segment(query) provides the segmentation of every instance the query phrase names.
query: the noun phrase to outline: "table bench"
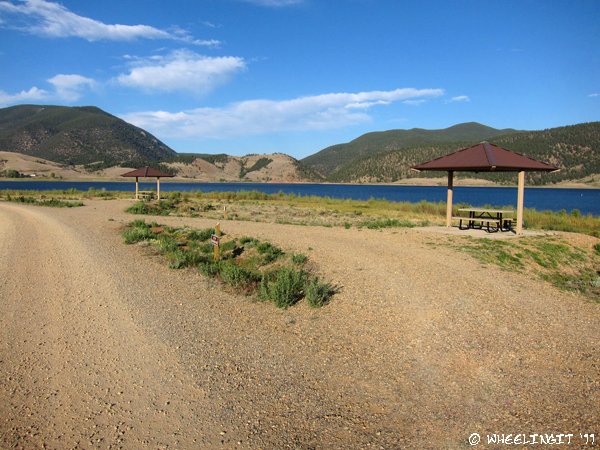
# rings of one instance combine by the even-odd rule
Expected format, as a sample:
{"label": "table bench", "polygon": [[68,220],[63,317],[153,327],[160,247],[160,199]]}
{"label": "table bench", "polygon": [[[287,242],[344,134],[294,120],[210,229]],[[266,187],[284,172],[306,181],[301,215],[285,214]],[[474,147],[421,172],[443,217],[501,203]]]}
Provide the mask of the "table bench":
{"label": "table bench", "polygon": [[[511,218],[507,219],[503,217],[503,214],[509,214],[514,213],[514,210],[487,209],[483,208],[461,208],[459,211],[469,212],[469,217],[459,216],[452,216],[452,220],[459,220],[459,230],[468,229],[472,228],[477,229],[482,229],[486,225],[487,232],[510,231],[517,220]],[[463,228],[463,221],[467,222],[467,226]],[[492,228],[490,228],[490,224],[492,224]]]}
{"label": "table bench", "polygon": [[151,199],[154,198],[155,193],[152,191],[138,191],[138,199],[142,199],[149,198]]}

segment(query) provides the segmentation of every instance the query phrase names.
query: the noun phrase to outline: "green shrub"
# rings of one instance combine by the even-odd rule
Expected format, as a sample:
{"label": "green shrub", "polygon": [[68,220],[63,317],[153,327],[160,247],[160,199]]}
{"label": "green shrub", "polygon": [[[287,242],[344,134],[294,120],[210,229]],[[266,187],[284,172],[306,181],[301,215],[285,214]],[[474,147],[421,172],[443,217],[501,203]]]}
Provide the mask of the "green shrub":
{"label": "green shrub", "polygon": [[283,251],[279,248],[267,242],[259,244],[256,248],[259,254],[262,254],[264,258],[264,264],[268,264],[276,260],[283,255]]}
{"label": "green shrub", "polygon": [[270,299],[278,308],[286,309],[299,301],[302,297],[306,275],[304,271],[299,271],[289,268],[283,268],[274,273],[275,281],[272,282],[268,281],[269,276],[263,276],[260,287],[260,296],[264,299]]}
{"label": "green shrub", "polygon": [[215,277],[218,273],[218,267],[214,262],[210,261],[203,261],[198,264],[198,269],[201,274],[206,277],[211,278]]}
{"label": "green shrub", "polygon": [[203,244],[198,246],[198,251],[199,251],[206,254],[213,253],[214,251],[214,246],[209,242],[207,242]]}
{"label": "green shrub", "polygon": [[177,247],[176,249],[168,251],[166,254],[167,259],[169,268],[174,269],[180,269],[186,267],[196,266],[197,265],[205,260],[205,258],[198,254],[194,252],[186,251]]}
{"label": "green shrub", "polygon": [[207,229],[199,230],[193,230],[188,233],[186,237],[188,240],[201,242],[210,239],[211,235],[215,233],[215,232],[214,228],[205,228]]}
{"label": "green shrub", "polygon": [[294,262],[296,264],[305,264],[308,259],[308,257],[302,253],[297,253],[299,254],[292,253],[291,258],[293,263]]}
{"label": "green shrub", "polygon": [[134,228],[129,230],[124,230],[122,235],[124,239],[126,244],[132,244],[132,243],[145,241],[150,239],[154,239],[158,236],[147,228]]}
{"label": "green shrub", "polygon": [[345,229],[350,229],[352,227],[352,223],[348,222],[345,222],[344,225]]}
{"label": "green shrub", "polygon": [[320,277],[315,277],[305,283],[304,290],[305,298],[310,307],[318,308],[328,304],[332,296],[338,292],[331,283],[325,283]]}
{"label": "green shrub", "polygon": [[221,251],[225,251],[234,250],[236,247],[236,241],[234,240],[226,242],[220,244],[220,249]]}
{"label": "green shrub", "polygon": [[251,248],[259,244],[259,240],[255,238],[249,237],[242,237],[240,240],[240,244],[244,246],[246,248]]}
{"label": "green shrub", "polygon": [[128,227],[139,228],[143,228],[147,229],[150,228],[151,224],[146,224],[145,219],[137,219],[127,224]]}
{"label": "green shrub", "polygon": [[258,279],[252,271],[239,266],[229,261],[221,261],[218,265],[218,272],[223,281],[237,289],[242,289]]}
{"label": "green shrub", "polygon": [[266,243],[262,243],[257,246],[257,250],[259,254],[264,254],[269,251],[272,246],[272,244],[265,242]]}

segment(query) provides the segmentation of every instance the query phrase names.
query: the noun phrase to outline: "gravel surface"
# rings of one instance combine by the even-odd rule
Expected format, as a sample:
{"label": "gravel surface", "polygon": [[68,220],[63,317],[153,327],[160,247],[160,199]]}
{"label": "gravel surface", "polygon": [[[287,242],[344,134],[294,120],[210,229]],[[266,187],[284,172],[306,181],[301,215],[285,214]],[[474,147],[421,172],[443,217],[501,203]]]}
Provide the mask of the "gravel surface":
{"label": "gravel surface", "polygon": [[[205,449],[216,448],[280,449],[465,449],[473,432],[482,436],[481,448],[544,448],[538,445],[487,445],[487,434],[573,434],[565,448],[591,448],[600,444],[600,306],[522,275],[483,266],[468,255],[448,247],[427,245],[447,237],[411,229],[364,230],[225,221],[221,229],[232,236],[252,236],[309,256],[317,272],[341,287],[331,304],[315,311],[303,303],[286,310],[227,292],[192,269],[172,270],[148,248],[122,244],[122,226],[137,217],[122,213],[129,201],[86,201],[84,208],[60,209],[0,203],[0,447],[68,449],[149,448]],[[213,220],[150,216],[159,223],[204,228],[215,225]],[[585,434],[595,434],[595,443],[586,443]]]}

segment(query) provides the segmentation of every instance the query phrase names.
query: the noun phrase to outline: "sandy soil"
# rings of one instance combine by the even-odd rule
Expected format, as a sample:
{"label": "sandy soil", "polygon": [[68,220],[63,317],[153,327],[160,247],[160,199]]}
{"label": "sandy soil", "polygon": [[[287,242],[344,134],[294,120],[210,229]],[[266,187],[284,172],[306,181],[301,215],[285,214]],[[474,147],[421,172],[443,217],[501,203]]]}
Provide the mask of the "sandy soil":
{"label": "sandy soil", "polygon": [[[314,311],[302,303],[284,311],[242,296],[231,295],[191,270],[170,270],[145,247],[123,245],[120,230],[135,217],[122,213],[128,201],[86,201],[86,206],[67,210],[0,203],[0,447],[65,449],[152,448],[204,449],[217,448],[279,449],[463,449],[474,432],[483,437],[479,448],[505,448],[487,444],[486,434],[572,434],[571,443],[560,448],[587,448],[582,434],[595,434],[595,447],[600,441],[600,306],[520,275],[481,265],[467,255],[447,247],[427,245],[445,237],[423,231],[324,228],[228,221],[221,225],[226,234],[268,239],[285,249],[306,252],[322,274],[342,287],[329,306]],[[203,228],[214,225],[210,220],[158,217],[157,222]]]}

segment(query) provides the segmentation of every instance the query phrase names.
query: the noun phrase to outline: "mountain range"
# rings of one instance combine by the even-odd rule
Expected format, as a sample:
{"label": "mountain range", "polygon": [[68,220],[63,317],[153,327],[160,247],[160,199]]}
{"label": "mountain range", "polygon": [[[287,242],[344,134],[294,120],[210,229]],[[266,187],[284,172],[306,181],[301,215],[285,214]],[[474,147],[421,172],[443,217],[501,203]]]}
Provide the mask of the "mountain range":
{"label": "mountain range", "polygon": [[[491,143],[510,150],[554,165],[560,168],[559,172],[549,174],[533,172],[526,174],[527,184],[539,185],[585,179],[592,180],[594,175],[600,174],[600,122],[592,122],[537,131],[524,131],[498,135],[484,139]],[[328,182],[361,183],[396,182],[402,179],[440,177],[446,174],[438,172],[424,172],[420,173],[410,170],[412,166],[479,143],[481,139],[468,141],[427,143],[383,151],[355,159],[327,177]],[[503,184],[515,182],[515,175],[507,172],[473,174],[457,172],[457,177],[473,177]]]}
{"label": "mountain range", "polygon": [[333,145],[301,160],[305,164],[311,167],[325,177],[327,177],[360,158],[369,156],[389,150],[394,150],[411,146],[452,142],[474,142],[500,135],[514,133],[518,130],[510,129],[499,130],[474,122],[455,125],[446,129],[430,130],[415,128],[407,130],[399,129],[368,133],[361,136],[348,143]]}
{"label": "mountain range", "polygon": [[178,154],[149,133],[93,106],[79,107],[70,107],[45,105],[19,105],[0,109],[0,150],[19,153],[69,165],[87,164],[109,160],[116,162],[122,162],[130,160],[159,161]]}
{"label": "mountain range", "polygon": [[[427,130],[418,128],[367,133],[348,143],[330,146],[300,161],[282,154],[234,156],[201,154],[178,154],[151,134],[93,106],[81,107],[19,105],[0,110],[0,150],[3,154],[0,164],[0,176],[7,171],[27,167],[30,173],[62,175],[68,178],[87,177],[115,177],[125,169],[150,165],[172,173],[178,177],[203,181],[254,181],[258,182],[291,181],[296,182],[391,183],[441,175],[436,173],[418,173],[410,170],[411,166],[467,147],[485,140],[508,149],[558,166],[562,171],[552,174],[528,174],[528,183],[540,185],[568,180],[594,181],[594,175],[600,175],[600,121],[538,131],[526,131],[511,129],[497,129],[474,122],[458,124],[445,129]],[[504,173],[476,174],[476,177],[499,183],[512,183],[513,175]],[[15,153],[25,155],[19,159],[6,157]]]}

